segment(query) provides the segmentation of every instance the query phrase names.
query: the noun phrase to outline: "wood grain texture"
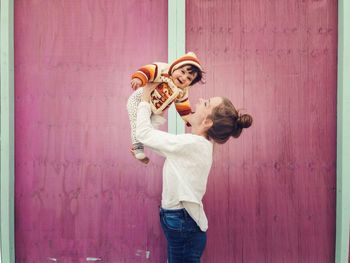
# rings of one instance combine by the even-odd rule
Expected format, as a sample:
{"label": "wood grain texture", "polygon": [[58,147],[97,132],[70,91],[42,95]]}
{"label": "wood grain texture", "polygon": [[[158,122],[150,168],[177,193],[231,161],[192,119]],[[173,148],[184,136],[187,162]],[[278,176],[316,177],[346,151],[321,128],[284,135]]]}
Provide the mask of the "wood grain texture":
{"label": "wood grain texture", "polygon": [[20,0],[15,2],[15,119],[16,158],[15,162],[16,246],[16,262],[86,262],[87,257],[100,259],[104,262],[163,262],[166,256],[165,240],[159,224],[158,207],[160,200],[162,159],[150,154],[152,161],[147,168],[130,156],[130,129],[126,109],[126,101],[132,91],[129,84],[131,73],[142,65],[156,61],[167,61],[167,1],[118,1],[72,0],[56,1]]}
{"label": "wood grain texture", "polygon": [[231,140],[227,145],[215,147],[215,162],[209,179],[205,205],[209,220],[208,241],[203,262],[273,262],[284,263],[307,262],[334,262],[335,236],[336,137],[337,43],[337,0],[310,1],[224,0],[190,0],[186,6],[186,51],[195,51],[206,69],[206,84],[193,86],[190,100],[195,101],[198,97],[225,96],[231,99],[238,108],[244,109],[254,117],[253,126],[244,132],[239,140]]}
{"label": "wood grain texture", "polygon": [[[130,73],[139,66],[156,60],[167,61],[167,1],[52,1],[20,0],[15,2],[15,49],[16,229],[16,262],[50,262],[55,258],[60,262],[86,262],[87,257],[100,258],[105,262],[164,262],[166,249],[157,214],[160,196],[162,160],[151,154],[153,161],[146,170],[129,156],[129,129],[125,106],[126,101],[131,91],[128,86]],[[333,262],[335,234],[335,164],[337,5],[335,0],[273,1],[263,0],[247,1],[189,0],[186,7],[187,50],[194,50],[203,62],[206,72],[206,85],[196,85],[191,92],[191,100],[216,95],[224,95],[230,98],[238,108],[246,108],[254,117],[254,125],[242,134],[241,138],[215,148],[215,162],[209,181],[205,204],[209,220],[208,242],[203,262]]]}

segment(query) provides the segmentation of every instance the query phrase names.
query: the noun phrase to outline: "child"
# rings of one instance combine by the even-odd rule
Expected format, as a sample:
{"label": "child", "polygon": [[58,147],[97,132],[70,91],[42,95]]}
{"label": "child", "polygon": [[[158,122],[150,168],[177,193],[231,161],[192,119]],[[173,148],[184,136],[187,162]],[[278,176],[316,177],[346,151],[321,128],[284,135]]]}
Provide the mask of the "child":
{"label": "child", "polygon": [[164,119],[160,116],[174,101],[176,110],[187,124],[187,118],[191,113],[191,109],[188,97],[188,93],[189,87],[202,80],[203,71],[200,63],[194,52],[190,52],[175,60],[171,65],[166,63],[156,63],[143,66],[132,75],[131,86],[135,90],[129,98],[127,105],[131,127],[132,148],[132,152],[135,158],[146,164],[149,162],[149,158],[144,154],[144,145],[138,141],[135,134],[136,128],[137,107],[140,102],[143,91],[143,88],[139,88],[149,83],[159,83],[151,95],[151,104],[153,116],[152,117],[152,122],[155,126],[158,119]]}

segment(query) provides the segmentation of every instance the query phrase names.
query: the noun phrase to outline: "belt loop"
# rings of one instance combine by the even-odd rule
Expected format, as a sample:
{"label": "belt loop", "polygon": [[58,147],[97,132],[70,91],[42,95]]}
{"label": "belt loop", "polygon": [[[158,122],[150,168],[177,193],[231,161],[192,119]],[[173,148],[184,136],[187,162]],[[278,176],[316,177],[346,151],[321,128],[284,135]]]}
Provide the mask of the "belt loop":
{"label": "belt loop", "polygon": [[188,214],[185,208],[183,208],[183,212],[185,220],[187,220],[188,216]]}

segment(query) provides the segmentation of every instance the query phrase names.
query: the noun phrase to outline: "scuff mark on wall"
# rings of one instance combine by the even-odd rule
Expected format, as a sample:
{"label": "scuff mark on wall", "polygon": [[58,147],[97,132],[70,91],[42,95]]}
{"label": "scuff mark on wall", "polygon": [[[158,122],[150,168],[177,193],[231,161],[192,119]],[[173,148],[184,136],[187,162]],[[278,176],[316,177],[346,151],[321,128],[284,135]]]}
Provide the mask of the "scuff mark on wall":
{"label": "scuff mark on wall", "polygon": [[149,259],[150,257],[150,251],[146,250],[137,249],[136,252],[136,254],[134,255],[139,256],[145,256],[146,259]]}
{"label": "scuff mark on wall", "polygon": [[100,258],[88,257],[87,256],[86,261],[100,261],[103,259]]}

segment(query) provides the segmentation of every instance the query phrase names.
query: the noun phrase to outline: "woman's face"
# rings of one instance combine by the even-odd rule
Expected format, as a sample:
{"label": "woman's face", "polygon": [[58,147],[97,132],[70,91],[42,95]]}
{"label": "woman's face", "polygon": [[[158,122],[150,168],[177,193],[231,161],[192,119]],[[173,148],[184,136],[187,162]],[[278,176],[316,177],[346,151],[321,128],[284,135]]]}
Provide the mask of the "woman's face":
{"label": "woman's face", "polygon": [[209,99],[199,99],[198,103],[195,106],[195,112],[190,116],[189,121],[193,127],[194,124],[195,125],[199,125],[203,124],[203,123],[212,112],[212,110],[223,102],[223,101],[222,97],[213,97]]}

